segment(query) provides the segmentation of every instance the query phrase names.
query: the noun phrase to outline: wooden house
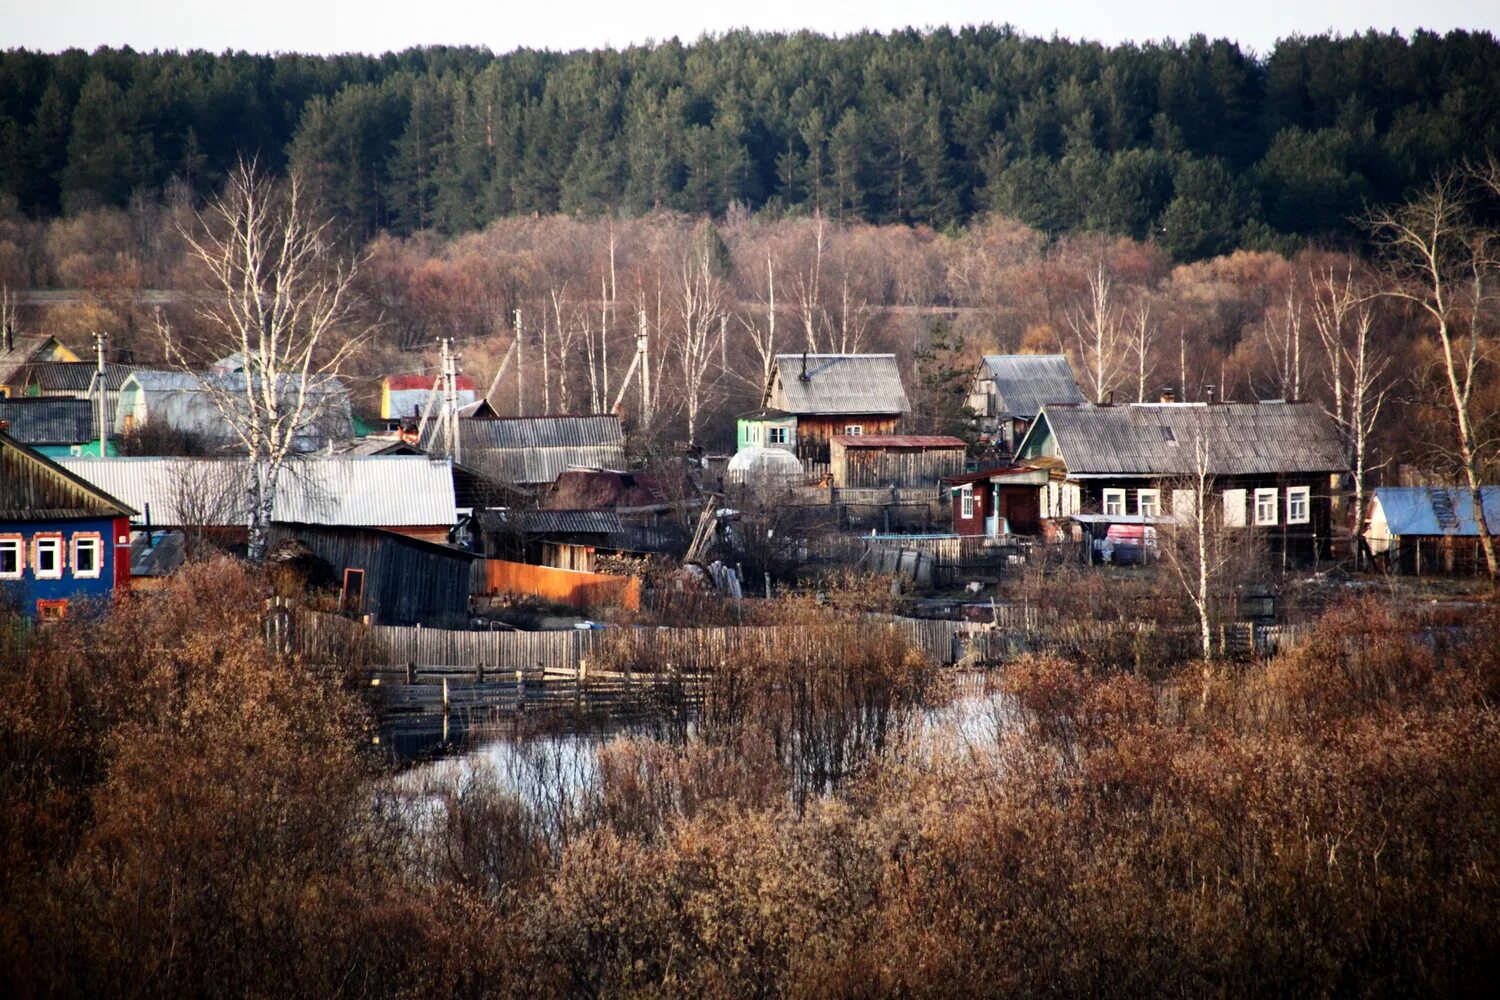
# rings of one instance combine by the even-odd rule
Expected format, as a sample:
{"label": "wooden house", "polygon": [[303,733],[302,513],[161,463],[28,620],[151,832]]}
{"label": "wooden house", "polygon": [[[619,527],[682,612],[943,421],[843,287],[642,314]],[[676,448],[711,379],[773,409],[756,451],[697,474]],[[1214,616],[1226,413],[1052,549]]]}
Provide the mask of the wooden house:
{"label": "wooden house", "polygon": [[[97,405],[88,399],[19,397],[15,398],[0,398],[0,426],[14,439],[50,457],[85,456],[99,456],[101,447],[97,426]],[[107,455],[117,454],[117,443],[112,437],[103,446]]]}
{"label": "wooden house", "polygon": [[895,434],[910,408],[894,354],[789,354],[778,355],[761,405],[796,417],[796,454],[810,470],[822,474],[830,460],[830,445],[832,437]]}
{"label": "wooden house", "polygon": [[753,447],[783,450],[795,454],[797,441],[797,416],[785,411],[769,407],[762,408],[737,417],[737,452]]}
{"label": "wooden house", "polygon": [[103,599],[128,586],[130,574],[130,517],[137,513],[132,508],[0,430],[0,597],[23,614],[41,619],[66,618],[71,602],[81,599]]}
{"label": "wooden house", "polygon": [[[174,371],[140,370],[129,373],[122,379],[114,412],[114,435],[123,436],[148,426],[162,427],[207,447],[230,451],[242,448],[238,435],[219,406],[239,406],[248,376],[244,371],[218,369],[203,374]],[[341,380],[331,376],[309,376],[304,414],[293,431],[293,450],[304,455],[356,436],[349,394]],[[277,395],[289,409],[303,392],[302,377],[287,375],[280,378]]]}
{"label": "wooden house", "polygon": [[963,472],[967,445],[961,438],[933,435],[835,435],[830,438],[830,472],[832,485],[837,488],[930,487]]}
{"label": "wooden house", "polygon": [[996,468],[952,477],[946,480],[952,493],[953,531],[960,535],[996,537],[1007,535],[1035,535],[1041,532],[1041,494],[1049,482],[1049,472],[1044,468],[1021,465]]}
{"label": "wooden house", "polygon": [[[1415,575],[1427,573],[1473,573],[1485,570],[1474,500],[1475,492],[1467,487],[1376,487],[1365,511],[1365,541],[1378,564],[1393,572]],[[1500,538],[1500,486],[1484,486],[1479,490],[1488,533]]]}
{"label": "wooden house", "polygon": [[1106,533],[1110,524],[1148,524],[1171,513],[1183,514],[1194,497],[1187,487],[1197,468],[1200,449],[1220,503],[1223,525],[1260,531],[1272,552],[1303,558],[1328,554],[1348,472],[1345,448],[1335,426],[1316,404],[1269,402],[1261,403],[1158,403],[1117,406],[1046,406],[1017,448],[1017,463],[1050,469],[1041,504],[1044,523],[1081,515]]}
{"label": "wooden house", "polygon": [[1043,407],[1049,404],[1077,405],[1086,402],[1074,376],[1068,359],[1063,355],[992,355],[983,357],[970,389],[966,406],[974,413],[981,436],[1003,454],[1010,455]]}
{"label": "wooden house", "polygon": [[43,335],[25,335],[16,333],[13,329],[7,327],[0,331],[0,398],[22,396],[22,378],[27,367],[34,364],[57,362],[79,362],[79,357],[54,337]]}

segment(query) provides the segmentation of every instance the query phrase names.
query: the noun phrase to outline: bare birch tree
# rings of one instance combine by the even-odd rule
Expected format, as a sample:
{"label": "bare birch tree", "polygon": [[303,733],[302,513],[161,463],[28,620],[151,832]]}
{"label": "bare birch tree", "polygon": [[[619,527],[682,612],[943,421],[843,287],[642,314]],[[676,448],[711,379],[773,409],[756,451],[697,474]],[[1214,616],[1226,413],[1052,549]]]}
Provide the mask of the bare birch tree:
{"label": "bare birch tree", "polygon": [[1500,171],[1491,162],[1488,181],[1483,172],[1452,173],[1438,178],[1425,192],[1398,208],[1370,214],[1366,223],[1381,246],[1389,279],[1383,294],[1412,304],[1427,314],[1435,330],[1460,467],[1471,494],[1474,519],[1491,584],[1500,583],[1500,563],[1481,499],[1483,457],[1476,431],[1474,391],[1486,351],[1480,325],[1489,301],[1489,283],[1500,271],[1500,262],[1495,255],[1500,235],[1476,222],[1474,179],[1480,189],[1500,194]]}
{"label": "bare birch tree", "polygon": [[1225,597],[1226,585],[1247,541],[1247,530],[1226,524],[1223,501],[1216,495],[1210,450],[1202,435],[1197,433],[1193,440],[1193,462],[1188,474],[1170,482],[1172,514],[1177,523],[1170,528],[1160,547],[1162,558],[1179,584],[1197,619],[1202,657],[1206,661],[1214,657],[1213,626]]}
{"label": "bare birch tree", "polygon": [[1119,380],[1122,364],[1122,315],[1111,301],[1111,283],[1101,264],[1089,278],[1089,299],[1086,305],[1076,309],[1066,318],[1073,332],[1088,391],[1096,403],[1104,403]]}
{"label": "bare birch tree", "polygon": [[1150,357],[1156,334],[1155,326],[1151,323],[1149,302],[1143,300],[1133,313],[1129,337],[1129,352],[1134,355],[1136,364],[1137,386],[1137,402],[1145,402],[1147,381],[1154,369],[1151,365]]}
{"label": "bare birch tree", "polygon": [[815,212],[813,242],[811,257],[805,268],[798,268],[795,276],[793,302],[796,317],[802,329],[805,350],[811,353],[819,352],[821,336],[820,332],[826,325],[826,315],[821,297],[823,261],[826,244],[826,221],[821,212]]}
{"label": "bare birch tree", "polygon": [[722,334],[726,297],[725,283],[714,271],[710,250],[704,240],[695,237],[680,262],[674,335],[670,344],[681,380],[680,386],[687,425],[688,444],[696,444],[700,417],[708,391],[713,383],[712,368],[717,340]]}
{"label": "bare birch tree", "polygon": [[1326,359],[1325,375],[1331,398],[1324,408],[1344,438],[1354,480],[1353,529],[1356,545],[1363,534],[1363,515],[1365,482],[1371,470],[1369,463],[1369,444],[1390,388],[1387,375],[1392,359],[1375,353],[1369,340],[1373,317],[1369,301],[1355,285],[1351,266],[1341,280],[1330,268],[1314,277],[1313,319]]}
{"label": "bare birch tree", "polygon": [[1275,367],[1276,393],[1281,399],[1298,400],[1302,395],[1302,374],[1303,308],[1298,298],[1295,280],[1289,278],[1280,309],[1269,309],[1261,326],[1261,332]]}
{"label": "bare birch tree", "polygon": [[[160,316],[157,323],[167,358],[178,369],[197,374],[203,391],[248,457],[249,557],[258,561],[264,557],[278,480],[297,450],[299,434],[326,419],[328,408],[347,397],[328,390],[337,383],[337,374],[363,337],[348,331],[357,261],[340,257],[331,240],[331,220],[313,218],[299,175],[294,171],[283,185],[276,185],[251,162],[241,161],[226,180],[224,191],[181,230],[190,254],[208,273],[207,293],[193,300],[210,336],[197,346],[185,343]],[[202,373],[207,359],[236,351],[244,370],[239,375]]]}

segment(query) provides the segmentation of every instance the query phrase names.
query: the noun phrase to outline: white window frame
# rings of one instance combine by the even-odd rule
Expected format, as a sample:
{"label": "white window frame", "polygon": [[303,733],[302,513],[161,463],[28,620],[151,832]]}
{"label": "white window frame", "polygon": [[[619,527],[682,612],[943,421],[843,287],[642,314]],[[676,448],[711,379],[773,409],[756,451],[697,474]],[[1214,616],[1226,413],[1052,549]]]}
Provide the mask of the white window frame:
{"label": "white window frame", "polygon": [[863,436],[863,424],[851,424],[843,427],[843,436]]}
{"label": "white window frame", "polygon": [[[1286,524],[1291,525],[1298,525],[1311,523],[1310,487],[1288,487],[1286,491]],[[1294,505],[1295,501],[1300,501],[1301,511],[1300,516],[1294,513]]]}
{"label": "white window frame", "polygon": [[1279,525],[1279,490],[1275,488],[1256,488],[1254,493],[1255,505],[1254,510],[1255,526],[1260,527],[1275,526]]}
{"label": "white window frame", "polygon": [[[1101,501],[1101,512],[1108,516],[1124,516],[1126,512],[1126,489],[1119,489],[1107,488],[1102,490]],[[1118,509],[1110,509],[1115,505]]]}
{"label": "white window frame", "polygon": [[[33,536],[31,548],[31,564],[34,578],[44,580],[59,580],[63,578],[66,560],[66,550],[62,536],[59,532]],[[43,543],[47,543],[47,549],[54,553],[55,564],[53,570],[43,570],[41,555]]]}
{"label": "white window frame", "polygon": [[1223,524],[1228,527],[1245,527],[1247,523],[1246,514],[1247,491],[1243,489],[1228,489],[1223,492]]}
{"label": "white window frame", "polygon": [[[104,552],[103,538],[98,532],[74,534],[71,539],[70,563],[73,577],[81,579],[98,579],[103,575]],[[92,548],[94,555],[93,570],[79,570],[79,556],[80,548]]]}
{"label": "white window frame", "polygon": [[784,445],[789,443],[788,436],[789,428],[783,427],[768,427],[767,443],[774,445]]}
{"label": "white window frame", "polygon": [[0,571],[0,580],[18,580],[24,576],[27,563],[26,554],[27,547],[24,537],[18,534],[8,534],[0,538],[0,546],[15,553],[16,569],[11,572]]}
{"label": "white window frame", "polygon": [[1160,489],[1137,489],[1137,512],[1143,516],[1161,516],[1161,493]]}
{"label": "white window frame", "polygon": [[965,519],[972,519],[975,514],[974,492],[972,484],[966,484],[960,488],[960,507],[961,517]]}

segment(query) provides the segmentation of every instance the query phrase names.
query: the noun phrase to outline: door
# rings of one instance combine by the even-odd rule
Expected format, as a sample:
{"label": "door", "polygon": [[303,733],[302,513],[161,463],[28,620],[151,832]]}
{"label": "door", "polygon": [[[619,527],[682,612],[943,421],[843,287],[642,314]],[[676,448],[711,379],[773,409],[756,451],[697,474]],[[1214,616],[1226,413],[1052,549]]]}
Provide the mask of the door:
{"label": "door", "polygon": [[363,608],[363,592],[365,576],[365,571],[361,569],[345,569],[340,604],[340,610],[345,613],[357,615],[361,613]]}
{"label": "door", "polygon": [[1013,489],[1007,491],[1007,513],[1011,531],[1017,534],[1034,535],[1039,531],[1040,510],[1038,490],[1029,489]]}

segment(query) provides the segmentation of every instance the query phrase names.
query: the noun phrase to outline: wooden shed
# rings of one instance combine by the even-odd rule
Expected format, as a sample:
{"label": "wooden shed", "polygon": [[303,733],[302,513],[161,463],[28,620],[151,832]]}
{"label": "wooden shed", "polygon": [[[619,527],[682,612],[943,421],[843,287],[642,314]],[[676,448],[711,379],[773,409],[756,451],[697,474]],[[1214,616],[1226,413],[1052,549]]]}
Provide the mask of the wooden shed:
{"label": "wooden shed", "polygon": [[930,435],[834,435],[830,440],[830,470],[833,486],[841,488],[912,487],[934,487],[944,479],[960,475],[964,470],[966,443],[957,437]]}
{"label": "wooden shed", "polygon": [[475,553],[375,528],[279,523],[271,527],[272,548],[288,539],[298,541],[332,569],[335,583],[340,589],[341,610],[354,615],[369,615],[374,623],[401,625],[448,623],[467,618],[475,561],[483,558]]}

